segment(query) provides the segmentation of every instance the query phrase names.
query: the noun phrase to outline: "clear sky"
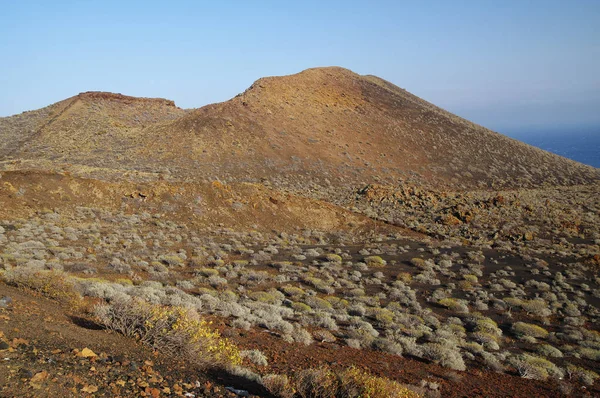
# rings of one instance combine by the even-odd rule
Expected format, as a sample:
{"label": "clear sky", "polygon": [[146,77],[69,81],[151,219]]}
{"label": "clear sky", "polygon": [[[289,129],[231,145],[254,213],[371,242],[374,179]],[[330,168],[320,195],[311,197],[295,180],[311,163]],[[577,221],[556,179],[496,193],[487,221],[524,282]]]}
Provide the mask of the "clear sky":
{"label": "clear sky", "polygon": [[216,1],[56,1],[0,0],[0,117],[42,107],[84,91],[95,90],[118,92],[129,95],[170,98],[183,108],[196,107],[229,99],[249,86],[259,77],[295,73],[310,67],[336,65],[351,69],[358,73],[378,75],[446,109],[498,131],[600,125],[600,0],[568,0],[374,1]]}

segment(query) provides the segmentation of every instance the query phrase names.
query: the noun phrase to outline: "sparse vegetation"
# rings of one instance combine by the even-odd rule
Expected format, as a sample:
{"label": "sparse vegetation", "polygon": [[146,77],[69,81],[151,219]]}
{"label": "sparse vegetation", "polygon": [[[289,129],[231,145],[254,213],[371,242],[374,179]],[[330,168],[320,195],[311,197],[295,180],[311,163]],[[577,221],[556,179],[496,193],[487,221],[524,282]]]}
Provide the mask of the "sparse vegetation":
{"label": "sparse vegetation", "polygon": [[43,270],[17,267],[5,270],[0,274],[0,278],[8,284],[24,288],[31,289],[47,297],[58,300],[63,301],[76,306],[81,303],[81,296],[68,276],[61,271],[47,270]]}

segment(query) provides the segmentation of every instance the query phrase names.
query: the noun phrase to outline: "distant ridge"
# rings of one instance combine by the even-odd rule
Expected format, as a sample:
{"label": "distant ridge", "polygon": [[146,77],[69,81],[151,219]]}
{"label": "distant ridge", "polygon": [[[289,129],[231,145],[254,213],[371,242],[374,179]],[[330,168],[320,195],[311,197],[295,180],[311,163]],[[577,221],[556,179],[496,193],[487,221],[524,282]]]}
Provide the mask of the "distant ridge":
{"label": "distant ridge", "polygon": [[115,93],[96,91],[90,91],[86,92],[79,93],[76,97],[80,99],[91,100],[97,100],[120,101],[126,103],[144,102],[151,103],[161,104],[163,105],[175,107],[175,102],[171,100],[160,98],[135,97],[131,96],[127,96],[119,93]]}

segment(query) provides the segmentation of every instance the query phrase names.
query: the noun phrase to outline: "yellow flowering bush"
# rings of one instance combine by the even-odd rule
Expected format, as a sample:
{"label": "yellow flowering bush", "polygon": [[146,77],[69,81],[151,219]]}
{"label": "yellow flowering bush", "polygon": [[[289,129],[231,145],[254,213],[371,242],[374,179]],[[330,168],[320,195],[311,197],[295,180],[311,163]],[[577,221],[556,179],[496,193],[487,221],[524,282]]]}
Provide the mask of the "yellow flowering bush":
{"label": "yellow flowering bush", "polygon": [[239,349],[227,339],[222,337],[219,332],[211,327],[211,323],[201,318],[194,310],[176,306],[171,307],[150,304],[141,300],[133,299],[96,306],[95,313],[101,323],[110,329],[138,339],[144,343],[157,349],[173,355],[182,356],[197,364],[209,366],[240,365],[242,361]]}

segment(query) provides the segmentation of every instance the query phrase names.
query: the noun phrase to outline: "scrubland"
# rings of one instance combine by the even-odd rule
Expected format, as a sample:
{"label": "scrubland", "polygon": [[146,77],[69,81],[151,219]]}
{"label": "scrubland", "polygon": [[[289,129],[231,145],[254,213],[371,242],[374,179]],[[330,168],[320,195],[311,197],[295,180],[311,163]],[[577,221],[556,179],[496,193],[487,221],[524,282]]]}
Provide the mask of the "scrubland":
{"label": "scrubland", "polygon": [[[223,227],[202,230],[149,213],[135,214],[81,207],[68,214],[47,210],[27,219],[0,221],[2,279],[8,284],[32,288],[51,298],[71,300],[79,295],[96,301],[90,312],[106,328],[134,337],[164,353],[193,358],[202,366],[238,367],[242,363],[253,364],[247,375],[261,381],[273,393],[288,397],[295,390],[302,396],[313,396],[307,384],[325,384],[336,390],[332,380],[364,378],[358,370],[317,369],[297,375],[261,375],[257,369],[271,361],[260,349],[242,351],[234,343],[247,330],[264,330],[286,342],[304,345],[323,343],[419,359],[457,371],[478,367],[540,380],[555,379],[566,385],[593,386],[600,370],[600,301],[598,203],[585,189],[571,189],[572,199],[587,209],[573,218],[568,198],[539,207],[533,205],[553,192],[496,194],[482,199],[481,195],[425,198],[443,205],[460,202],[444,212],[409,214],[410,202],[397,201],[395,206],[384,201],[361,202],[364,193],[358,194],[357,205],[368,206],[374,217],[401,219],[409,229],[433,232],[418,239],[399,234],[372,234],[358,242],[355,236],[342,231],[299,230],[295,233],[253,230],[241,232]],[[206,320],[218,320],[222,326],[219,332]]]}

